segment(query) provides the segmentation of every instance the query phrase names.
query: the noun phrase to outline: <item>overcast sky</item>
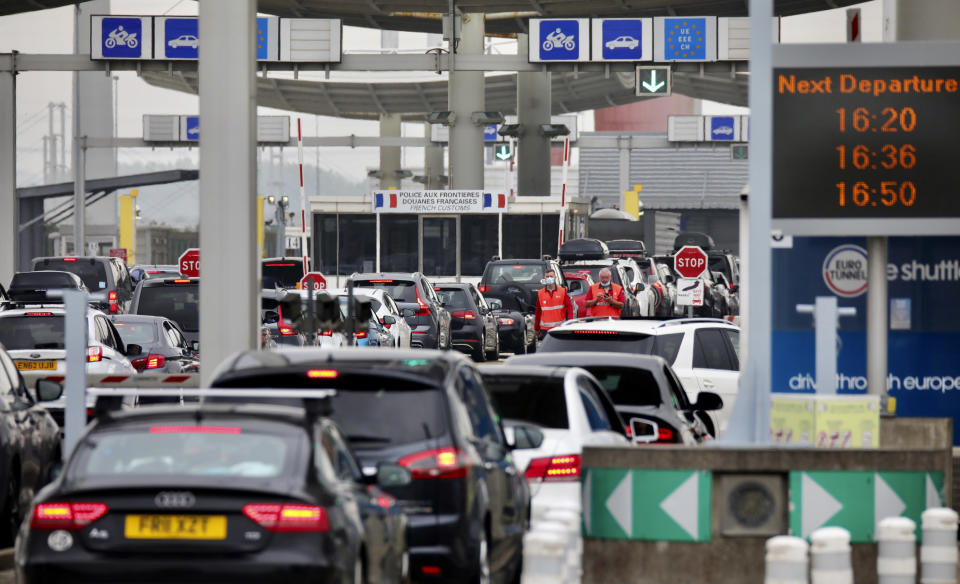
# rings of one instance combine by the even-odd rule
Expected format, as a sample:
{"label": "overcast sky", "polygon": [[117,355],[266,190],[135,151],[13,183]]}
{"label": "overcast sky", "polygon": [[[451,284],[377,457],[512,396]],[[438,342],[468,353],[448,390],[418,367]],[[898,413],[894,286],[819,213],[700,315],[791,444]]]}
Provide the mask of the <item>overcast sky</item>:
{"label": "overcast sky", "polygon": [[[63,102],[70,106],[71,78],[70,73],[25,73],[18,76],[18,154],[21,158],[20,186],[42,183],[42,138],[47,128],[47,102]],[[73,6],[0,18],[0,53],[15,50],[25,53],[70,53],[73,47]],[[142,115],[163,113],[184,114],[197,112],[198,105],[196,96],[155,88],[143,82],[132,72],[119,72],[118,109],[119,136],[142,136]],[[843,40],[845,23],[844,8],[814,14],[787,18],[782,25],[783,42],[838,42]],[[340,149],[326,148],[320,154],[320,167],[339,172],[352,181],[362,181],[367,168],[379,165],[377,149]],[[197,4],[189,0],[113,0],[111,12],[115,14],[170,15],[196,15]],[[304,133],[312,136],[318,128],[320,136],[377,135],[378,123],[303,115]],[[381,35],[375,30],[346,27],[344,33],[345,51],[378,49]],[[863,3],[864,41],[879,41],[881,36],[881,0]],[[334,73],[332,79],[351,80],[359,78],[373,82],[400,79],[437,79],[432,73],[372,74]],[[120,161],[174,160],[184,155],[183,151],[176,152],[129,149],[121,152]],[[426,34],[400,33],[401,48],[419,49],[427,46]],[[422,166],[422,149],[405,149],[405,168]],[[704,113],[747,112],[743,109],[705,102]],[[515,52],[515,43],[497,38],[495,50],[501,52]],[[404,126],[404,135],[422,135],[422,124]],[[582,115],[581,127],[587,131],[592,129],[592,115]],[[260,107],[260,115],[289,113]],[[314,152],[307,152],[306,160],[315,160]],[[286,152],[289,159],[295,158],[295,152]],[[301,74],[301,78],[310,79],[310,74]],[[195,158],[196,150],[189,155]]]}

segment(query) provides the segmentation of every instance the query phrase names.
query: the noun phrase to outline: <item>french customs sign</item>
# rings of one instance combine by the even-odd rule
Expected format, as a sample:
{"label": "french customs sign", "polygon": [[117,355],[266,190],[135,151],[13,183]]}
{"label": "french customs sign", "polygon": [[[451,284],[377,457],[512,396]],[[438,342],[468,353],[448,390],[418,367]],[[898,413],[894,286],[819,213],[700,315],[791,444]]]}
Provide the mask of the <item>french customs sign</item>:
{"label": "french customs sign", "polygon": [[503,213],[508,211],[508,203],[506,194],[486,192],[479,190],[435,190],[413,191],[392,190],[388,191],[374,191],[372,199],[373,213],[440,214],[488,213]]}

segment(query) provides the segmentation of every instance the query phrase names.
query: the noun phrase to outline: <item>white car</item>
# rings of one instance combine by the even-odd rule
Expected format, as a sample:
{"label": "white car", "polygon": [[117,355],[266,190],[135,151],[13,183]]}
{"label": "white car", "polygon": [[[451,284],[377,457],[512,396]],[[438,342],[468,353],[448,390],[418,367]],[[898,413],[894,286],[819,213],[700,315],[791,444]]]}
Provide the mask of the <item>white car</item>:
{"label": "white car", "polygon": [[640,41],[633,37],[624,35],[610,41],[605,44],[606,48],[611,50],[623,48],[634,50],[639,46]]}
{"label": "white car", "polygon": [[669,320],[623,320],[571,321],[551,330],[538,348],[538,352],[594,351],[598,352],[659,355],[669,362],[681,381],[691,403],[696,403],[699,393],[705,391],[719,394],[723,400],[723,408],[713,413],[716,436],[721,436],[724,432],[738,392],[740,369],[739,327],[723,320],[710,318],[681,318]]}
{"label": "white car", "polygon": [[525,474],[530,488],[532,517],[540,517],[550,508],[580,505],[581,454],[585,446],[626,446],[630,444],[614,405],[597,380],[588,372],[581,368],[521,366],[492,366],[479,369],[495,409],[500,416],[507,436],[515,445],[512,455],[516,468]]}
{"label": "white car", "polygon": [[166,44],[171,48],[191,47],[189,48],[197,49],[199,45],[199,41],[197,37],[193,35],[183,35],[171,40]]}
{"label": "white car", "polygon": [[[372,309],[383,325],[395,339],[397,348],[410,348],[412,331],[403,314],[403,310],[396,303],[389,293],[382,289],[356,287],[354,291],[355,295],[370,299]],[[329,289],[328,293],[340,296],[345,296],[347,292],[343,289]]]}

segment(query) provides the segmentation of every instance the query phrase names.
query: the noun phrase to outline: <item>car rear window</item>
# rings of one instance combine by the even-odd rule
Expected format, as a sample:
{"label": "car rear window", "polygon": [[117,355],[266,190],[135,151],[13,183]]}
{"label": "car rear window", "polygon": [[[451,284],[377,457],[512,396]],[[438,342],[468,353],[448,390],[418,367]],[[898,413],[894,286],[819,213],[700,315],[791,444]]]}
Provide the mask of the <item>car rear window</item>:
{"label": "car rear window", "polygon": [[8,350],[51,349],[64,349],[64,319],[62,315],[47,315],[39,316],[44,311],[37,311],[38,316],[10,316],[0,319],[0,343]]}
{"label": "car rear window", "polygon": [[484,275],[484,284],[499,285],[514,283],[534,285],[540,285],[541,281],[544,277],[544,266],[540,264],[495,264],[488,267],[488,273]]}
{"label": "car rear window", "polygon": [[[595,282],[600,282],[599,274],[602,269],[610,267],[608,266],[596,266],[592,267],[588,266],[570,266],[564,269],[566,272],[570,272],[584,274],[589,274]],[[622,287],[622,281],[620,278],[618,270],[610,269],[612,275],[611,279],[613,283]]]}
{"label": "car rear window", "polygon": [[547,428],[565,429],[569,427],[565,395],[562,378],[528,378],[517,376],[482,375],[495,410],[503,420],[515,420],[532,423]]}
{"label": "car rear window", "polygon": [[304,275],[302,262],[294,261],[268,261],[262,263],[262,273],[263,286],[266,288],[272,288],[276,285],[285,288],[295,289],[302,279]]}
{"label": "car rear window", "polygon": [[31,288],[44,289],[67,288],[76,288],[76,284],[72,277],[61,272],[53,271],[37,271],[35,272],[23,272],[15,274],[11,282],[10,288]]}
{"label": "car rear window", "polygon": [[415,303],[417,302],[416,286],[414,281],[409,281],[389,279],[382,279],[380,280],[355,280],[354,285],[358,287],[373,288],[378,288],[384,290],[393,297],[396,302]]}
{"label": "car rear window", "polygon": [[34,267],[34,271],[45,270],[54,270],[71,272],[80,277],[86,287],[92,292],[106,289],[113,285],[108,278],[105,262],[97,260],[65,258],[67,259],[47,259],[39,261]]}
{"label": "car rear window", "polygon": [[347,438],[356,449],[376,448],[413,443],[440,437],[447,433],[444,396],[441,390],[433,388],[407,389],[394,390],[388,382],[381,385],[373,384],[365,388],[338,389],[338,393],[333,399],[333,418],[340,426]]}
{"label": "car rear window", "polygon": [[137,322],[135,323],[114,321],[113,323],[121,337],[124,344],[135,344],[144,345],[153,343],[157,341],[156,325],[152,323],[147,323]]}
{"label": "car rear window", "polygon": [[189,284],[176,284],[152,286],[145,286],[141,288],[136,313],[145,315],[162,316],[177,322],[184,331],[197,331],[199,327],[199,287],[197,283]]}
{"label": "car rear window", "polygon": [[657,336],[640,333],[627,333],[605,330],[578,329],[571,331],[552,331],[546,336],[538,350],[542,352],[555,352],[588,351],[638,354],[659,355],[672,364],[676,358],[683,338],[683,333],[670,334]]}
{"label": "car rear window", "polygon": [[631,406],[659,406],[662,402],[660,388],[654,375],[651,371],[633,368],[605,366],[587,366],[587,370],[594,375],[616,405]]}
{"label": "car rear window", "polygon": [[86,477],[96,477],[126,475],[172,475],[181,476],[243,478],[275,478],[291,472],[300,437],[296,434],[277,434],[207,421],[200,423],[191,419],[156,423],[148,427],[92,434],[81,442],[77,465],[70,471]]}
{"label": "car rear window", "polygon": [[465,290],[459,289],[437,289],[436,293],[447,309],[467,309],[472,307]]}

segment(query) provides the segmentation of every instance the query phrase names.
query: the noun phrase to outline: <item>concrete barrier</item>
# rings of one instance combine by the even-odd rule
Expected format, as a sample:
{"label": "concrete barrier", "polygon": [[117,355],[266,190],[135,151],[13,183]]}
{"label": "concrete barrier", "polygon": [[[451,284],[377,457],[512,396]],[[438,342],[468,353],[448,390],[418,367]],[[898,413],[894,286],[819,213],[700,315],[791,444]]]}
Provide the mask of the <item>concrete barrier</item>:
{"label": "concrete barrier", "polygon": [[808,554],[809,546],[804,539],[793,536],[776,536],[766,541],[765,574],[764,584],[808,584]]}
{"label": "concrete barrier", "polygon": [[878,584],[916,584],[916,525],[914,521],[904,517],[883,518],[879,523],[877,531],[878,551],[877,569],[878,577]]}
{"label": "concrete barrier", "polygon": [[810,536],[811,578],[811,584],[853,584],[854,580],[851,562],[850,532],[845,529],[837,527],[826,527],[815,530]]}
{"label": "concrete barrier", "polygon": [[957,580],[958,551],[957,542],[958,514],[954,510],[946,508],[937,508],[924,511],[922,519],[923,538],[920,555],[921,563],[921,584],[956,584]]}

